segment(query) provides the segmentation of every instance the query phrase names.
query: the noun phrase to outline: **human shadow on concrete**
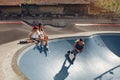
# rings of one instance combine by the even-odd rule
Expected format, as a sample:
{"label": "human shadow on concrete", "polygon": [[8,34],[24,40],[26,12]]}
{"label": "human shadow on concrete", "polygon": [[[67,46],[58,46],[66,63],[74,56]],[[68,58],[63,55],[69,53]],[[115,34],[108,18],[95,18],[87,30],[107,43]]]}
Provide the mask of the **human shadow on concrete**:
{"label": "human shadow on concrete", "polygon": [[65,80],[68,76],[69,74],[68,69],[70,68],[71,64],[68,65],[70,66],[65,66],[66,62],[66,58],[62,66],[62,67],[59,72],[55,75],[54,80]]}
{"label": "human shadow on concrete", "polygon": [[46,44],[43,48],[43,50],[40,45],[36,44],[35,45],[33,49],[35,50],[36,48],[40,53],[44,52],[45,56],[47,56],[47,52],[48,50],[46,48]]}

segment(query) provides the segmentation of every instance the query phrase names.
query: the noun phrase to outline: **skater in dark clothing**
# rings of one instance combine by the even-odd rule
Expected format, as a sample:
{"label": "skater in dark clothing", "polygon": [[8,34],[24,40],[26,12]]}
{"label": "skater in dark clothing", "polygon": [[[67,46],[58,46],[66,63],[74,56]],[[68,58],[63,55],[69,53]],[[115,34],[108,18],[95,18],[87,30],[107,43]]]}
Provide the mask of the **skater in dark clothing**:
{"label": "skater in dark clothing", "polygon": [[72,65],[75,59],[77,54],[80,53],[82,52],[80,51],[82,51],[84,47],[84,43],[83,39],[79,38],[81,39],[76,40],[74,44],[74,49],[71,51],[70,49],[67,53],[69,54],[67,55],[74,54],[74,56],[72,60]]}

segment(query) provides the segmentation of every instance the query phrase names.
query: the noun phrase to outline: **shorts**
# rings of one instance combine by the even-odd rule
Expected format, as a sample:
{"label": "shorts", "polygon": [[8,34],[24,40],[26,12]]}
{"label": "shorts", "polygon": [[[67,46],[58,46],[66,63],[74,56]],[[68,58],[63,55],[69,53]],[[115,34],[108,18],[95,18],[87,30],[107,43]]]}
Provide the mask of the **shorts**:
{"label": "shorts", "polygon": [[75,56],[78,54],[78,51],[74,49],[72,51]]}
{"label": "shorts", "polygon": [[37,39],[39,38],[32,38],[33,41],[41,42]]}

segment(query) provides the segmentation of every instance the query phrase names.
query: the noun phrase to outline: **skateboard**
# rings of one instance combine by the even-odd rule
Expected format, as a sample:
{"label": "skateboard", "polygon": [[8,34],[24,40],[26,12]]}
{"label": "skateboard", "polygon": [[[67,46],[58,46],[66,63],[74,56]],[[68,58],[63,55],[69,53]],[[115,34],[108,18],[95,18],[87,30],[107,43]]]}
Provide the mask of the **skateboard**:
{"label": "skateboard", "polygon": [[[26,41],[28,40],[21,40],[21,42],[20,40],[18,44],[24,44],[31,43]],[[33,43],[38,44],[41,42],[38,40],[33,40]]]}
{"label": "skateboard", "polygon": [[27,44],[27,41],[23,40],[25,41],[21,41],[17,44]]}
{"label": "skateboard", "polygon": [[72,64],[73,64],[74,59],[75,57],[74,53],[70,50],[66,52],[68,53],[65,55],[65,56],[69,63]]}

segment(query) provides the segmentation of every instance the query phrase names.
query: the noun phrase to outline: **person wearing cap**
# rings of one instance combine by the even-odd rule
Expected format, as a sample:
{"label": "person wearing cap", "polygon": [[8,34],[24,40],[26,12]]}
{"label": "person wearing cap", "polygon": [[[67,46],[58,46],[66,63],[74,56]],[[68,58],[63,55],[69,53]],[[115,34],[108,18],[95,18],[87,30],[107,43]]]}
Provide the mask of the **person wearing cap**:
{"label": "person wearing cap", "polygon": [[32,43],[35,42],[39,43],[40,40],[41,42],[41,48],[44,44],[44,42],[42,41],[44,41],[41,35],[42,35],[44,34],[40,33],[37,26],[34,26],[32,30],[32,31],[29,36],[29,40],[27,40],[28,43]]}
{"label": "person wearing cap", "polygon": [[38,29],[40,32],[41,33],[44,35],[41,35],[43,39],[46,44],[46,48],[48,49],[48,36],[45,32],[41,23],[38,24]]}
{"label": "person wearing cap", "polygon": [[74,58],[72,60],[72,65],[75,59],[76,59],[76,55],[79,53],[81,53],[84,47],[84,41],[81,37],[79,40],[78,38],[75,42],[73,47],[75,48],[71,51],[70,50],[66,53],[71,54],[69,53],[74,54]]}

